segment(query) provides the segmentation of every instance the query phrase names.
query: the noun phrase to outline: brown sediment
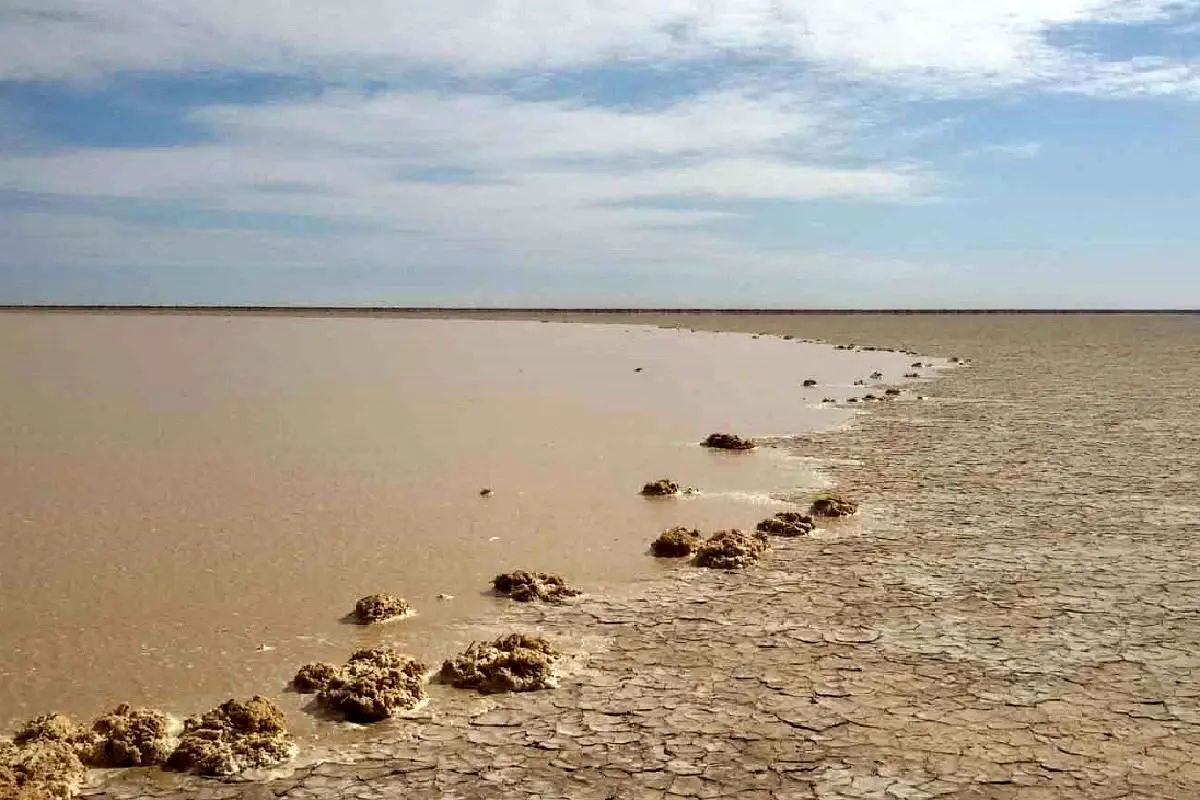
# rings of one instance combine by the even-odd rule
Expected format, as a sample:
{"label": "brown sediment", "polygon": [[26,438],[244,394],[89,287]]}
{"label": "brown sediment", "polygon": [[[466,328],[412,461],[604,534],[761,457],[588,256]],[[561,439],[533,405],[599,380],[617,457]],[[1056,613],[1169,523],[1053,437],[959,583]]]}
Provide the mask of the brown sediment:
{"label": "brown sediment", "polygon": [[536,601],[556,603],[579,595],[580,591],[569,586],[561,576],[547,573],[520,570],[498,575],[493,579],[493,588],[496,592],[519,602],[531,602]]}
{"label": "brown sediment", "polygon": [[[826,348],[737,336],[684,336],[643,328],[634,337],[619,330],[449,322],[108,314],[101,316],[0,316],[0,339],[29,343],[0,355],[0,417],[23,420],[0,476],[12,499],[0,512],[0,527],[17,523],[27,532],[0,563],[1,674],[22,674],[22,681],[0,681],[0,717],[15,720],[51,707],[91,719],[97,696],[186,710],[261,691],[297,665],[330,658],[320,637],[331,611],[352,612],[357,588],[406,596],[425,616],[402,625],[406,650],[443,657],[449,629],[493,605],[477,582],[506,566],[547,565],[581,585],[623,584],[646,575],[645,545],[662,528],[684,523],[709,531],[756,522],[739,514],[749,496],[793,488],[768,457],[745,459],[744,467],[687,444],[708,431],[800,431],[846,413],[800,401],[775,365],[782,356],[830,387],[843,385],[861,369]],[[667,496],[631,506],[627,496],[656,474],[716,490],[697,503]],[[54,627],[79,631],[74,646],[100,668],[76,669],[58,655]],[[397,631],[357,631],[346,626],[331,635],[347,651]],[[184,369],[147,342],[171,340],[188,349],[195,370]],[[101,624],[135,607],[147,609],[137,627]],[[721,378],[698,391],[686,375],[707,376],[706,363],[720,364]],[[148,435],[159,443],[129,461],[127,448]],[[464,355],[451,368],[429,348]],[[146,570],[126,571],[129,552],[138,552]],[[41,588],[68,580],[72,590],[48,596]],[[404,414],[395,406],[397,385],[420,386],[403,394]],[[419,604],[444,592],[457,598],[453,604]],[[372,342],[397,355],[382,362],[371,353]],[[574,342],[596,355],[582,365]],[[38,363],[68,363],[51,375]],[[204,568],[179,569],[181,556]],[[487,395],[487,403],[455,401]]]}
{"label": "brown sediment", "polygon": [[[1165,348],[1137,349],[1136,368],[1117,346],[1128,339],[1057,335],[1053,346],[1030,335],[1024,320],[1006,342],[1003,318],[981,326],[974,348],[955,338],[954,347],[990,354],[970,380],[956,374],[933,386],[928,404],[890,404],[846,433],[805,437],[806,452],[826,452],[835,484],[855,487],[865,504],[886,503],[893,511],[881,519],[846,521],[864,534],[812,548],[779,548],[768,569],[644,587],[627,597],[595,597],[583,608],[514,607],[514,616],[564,635],[596,637],[587,672],[564,680],[558,692],[504,699],[498,709],[447,706],[445,718],[398,724],[395,736],[362,749],[353,763],[309,766],[268,784],[274,795],[331,798],[363,793],[470,796],[481,788],[479,757],[493,765],[486,790],[513,795],[537,785],[546,797],[610,796],[614,785],[653,796],[1034,798],[1200,797],[1192,753],[1200,744],[1192,596],[1198,568],[1192,541],[1197,511],[1183,499],[1195,495],[1195,454],[1177,442],[1197,426],[1187,415],[1200,370],[1166,357]],[[938,345],[921,320],[898,319],[875,338]],[[1105,409],[1116,411],[1135,397],[1140,416],[1097,414],[1088,375],[1106,373]],[[1025,359],[1049,346],[1063,370],[1025,371]],[[212,797],[209,787],[190,784],[172,797]],[[1140,385],[1127,378],[1148,373],[1169,382]],[[882,324],[869,318],[851,317],[848,329]],[[1096,470],[1097,453],[1121,469]]]}

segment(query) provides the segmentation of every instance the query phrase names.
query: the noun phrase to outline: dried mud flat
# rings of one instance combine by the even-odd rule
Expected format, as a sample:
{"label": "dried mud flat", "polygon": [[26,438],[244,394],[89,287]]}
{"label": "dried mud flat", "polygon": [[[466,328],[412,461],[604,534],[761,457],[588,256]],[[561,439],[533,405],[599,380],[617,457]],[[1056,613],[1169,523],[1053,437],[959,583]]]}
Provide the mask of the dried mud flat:
{"label": "dried mud flat", "polygon": [[[758,567],[730,574],[688,569],[622,597],[591,596],[574,605],[513,607],[503,624],[587,644],[587,653],[554,691],[487,700],[438,701],[426,718],[389,722],[366,743],[331,760],[257,783],[184,779],[152,785],[129,780],[90,794],[101,797],[255,798],[712,797],[767,798],[1194,798],[1200,795],[1200,576],[1197,456],[1200,421],[1182,416],[1200,384],[1194,326],[1175,344],[1120,350],[1121,330],[1063,342],[1061,333],[995,330],[927,333],[904,321],[845,321],[851,339],[826,320],[750,320],[757,330],[904,346],[938,355],[971,355],[976,363],[927,386],[928,401],[874,405],[852,430],[807,437],[794,445],[800,454],[828,460],[833,481],[863,501],[860,519],[830,524],[828,534],[776,541],[772,556]],[[728,320],[687,320],[692,324],[731,327]]]}

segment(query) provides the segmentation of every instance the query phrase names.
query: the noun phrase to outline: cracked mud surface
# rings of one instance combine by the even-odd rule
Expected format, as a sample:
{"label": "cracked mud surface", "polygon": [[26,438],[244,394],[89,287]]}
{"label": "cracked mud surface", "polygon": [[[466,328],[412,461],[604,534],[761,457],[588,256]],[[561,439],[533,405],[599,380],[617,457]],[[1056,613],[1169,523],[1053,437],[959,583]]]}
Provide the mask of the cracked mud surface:
{"label": "cracked mud surface", "polygon": [[151,784],[129,778],[99,791],[104,798],[556,798],[979,798],[1200,798],[1200,515],[1200,422],[1190,410],[1200,387],[1200,322],[1193,318],[939,319],[688,316],[662,322],[910,347],[937,356],[969,356],[976,362],[920,389],[930,400],[872,406],[852,430],[806,437],[794,444],[797,455],[827,462],[831,478],[863,503],[858,519],[828,522],[810,538],[778,540],[758,567],[731,574],[681,568],[674,579],[637,586],[621,597],[589,596],[574,605],[506,609],[503,627],[543,632],[556,641],[587,646],[557,690],[483,701],[439,692],[424,717],[387,723],[359,745],[269,781],[224,783],[186,778]]}

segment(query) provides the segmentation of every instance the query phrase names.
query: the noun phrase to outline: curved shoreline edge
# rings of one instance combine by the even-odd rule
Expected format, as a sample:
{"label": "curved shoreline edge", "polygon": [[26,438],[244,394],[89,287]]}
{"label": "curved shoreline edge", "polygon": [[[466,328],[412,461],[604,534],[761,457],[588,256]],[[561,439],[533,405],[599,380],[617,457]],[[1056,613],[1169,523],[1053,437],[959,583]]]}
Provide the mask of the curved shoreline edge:
{"label": "curved shoreline edge", "polygon": [[[340,771],[361,780],[364,763],[412,761],[422,763],[421,756],[443,763],[444,759],[496,743],[498,730],[523,733],[527,740],[511,744],[551,754],[568,748],[554,741],[544,741],[550,717],[558,717],[551,740],[558,738],[562,717],[594,711],[615,718],[638,715],[638,708],[618,711],[598,709],[593,694],[619,687],[638,696],[659,694],[658,701],[641,700],[642,712],[687,708],[688,698],[704,680],[665,681],[660,685],[637,686],[640,675],[670,672],[672,662],[692,663],[689,642],[698,641],[688,628],[713,617],[692,618],[687,609],[718,610],[726,638],[702,636],[712,646],[724,645],[732,654],[751,645],[765,647],[756,638],[776,632],[762,629],[777,625],[762,615],[762,608],[789,596],[785,588],[794,561],[820,542],[777,540],[771,559],[748,570],[725,574],[701,570],[680,571],[639,586],[620,597],[587,597],[581,605],[513,608],[504,613],[503,627],[535,631],[569,643],[577,656],[554,692],[454,703],[439,697],[437,710],[406,715],[370,729],[370,741],[332,751],[303,753],[301,761],[266,774],[252,773],[226,780],[227,784],[265,787],[274,795],[310,790],[310,780],[324,785]],[[761,704],[751,694],[728,698],[719,706],[693,703],[690,716],[724,716],[733,721],[747,714],[774,729],[772,736],[760,738],[736,723],[724,727],[681,725],[678,733],[726,737],[727,743],[777,741],[783,749],[773,755],[772,763],[787,764],[789,741],[810,728],[758,709]],[[106,798],[164,797],[199,798],[213,795],[213,782],[186,776],[145,778],[135,771],[112,776],[83,791],[83,796]],[[581,797],[577,771],[552,758],[546,766],[560,772],[562,796]],[[693,779],[698,772],[677,766],[672,770],[662,766],[648,767],[641,772]],[[651,647],[632,647],[629,634],[656,640]],[[672,736],[665,736],[653,749],[671,756]],[[614,743],[622,750],[637,745],[630,735],[619,735]],[[748,603],[745,594],[761,594],[763,603]],[[846,430],[842,424],[813,435]],[[457,773],[465,780],[477,772],[470,769]],[[411,796],[415,785],[395,789]],[[796,438],[769,446],[793,446]],[[720,668],[720,658],[713,658],[708,668]],[[779,619],[787,618],[789,609],[780,609]],[[759,691],[774,691],[764,683]],[[737,597],[719,598],[728,591]],[[340,788],[328,796],[341,796]],[[627,657],[640,651],[642,658]]]}
{"label": "curved shoreline edge", "polygon": [[[863,499],[871,535],[779,544],[771,561],[746,574],[689,573],[668,587],[643,586],[623,598],[590,598],[586,609],[517,607],[505,619],[574,635],[589,654],[555,691],[507,699],[389,726],[335,763],[302,766],[265,784],[109,785],[97,794],[106,798],[544,797],[549,798],[699,797],[1011,800],[1200,797],[1200,656],[1195,600],[1200,561],[1194,545],[1196,457],[1152,437],[1200,436],[1200,425],[1179,415],[1194,398],[1200,372],[1163,346],[1123,355],[1112,329],[1088,328],[1089,337],[1027,333],[1023,319],[1019,339],[990,327],[954,339],[980,366],[940,376],[927,403],[891,406],[844,429],[803,438],[827,460],[829,474]],[[871,338],[934,353],[953,336],[907,329],[878,323]],[[1139,416],[1113,428],[1104,415],[1074,411],[1096,407]],[[1030,343],[1050,349],[1041,369],[1029,369]],[[1165,376],[1166,386],[1140,384],[1145,375]],[[743,333],[774,324],[749,318]],[[1095,375],[1103,373],[1104,389],[1098,402]]]}

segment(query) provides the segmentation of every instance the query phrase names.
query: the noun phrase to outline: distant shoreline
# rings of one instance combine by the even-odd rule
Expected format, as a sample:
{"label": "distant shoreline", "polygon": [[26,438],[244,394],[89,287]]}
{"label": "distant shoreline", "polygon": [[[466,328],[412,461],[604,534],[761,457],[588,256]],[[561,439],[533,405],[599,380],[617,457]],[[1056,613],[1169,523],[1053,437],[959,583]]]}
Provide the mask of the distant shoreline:
{"label": "distant shoreline", "polygon": [[301,315],[314,314],[348,316],[423,314],[451,315],[560,314],[610,315],[615,314],[668,314],[815,316],[854,315],[909,315],[926,316],[949,315],[1064,315],[1073,316],[1108,315],[1200,315],[1200,309],[1026,309],[1016,308],[994,309],[845,309],[831,308],[809,309],[763,308],[635,307],[504,307],[370,306],[166,305],[105,304],[101,305],[34,304],[30,305],[0,305],[0,312],[198,314]]}

